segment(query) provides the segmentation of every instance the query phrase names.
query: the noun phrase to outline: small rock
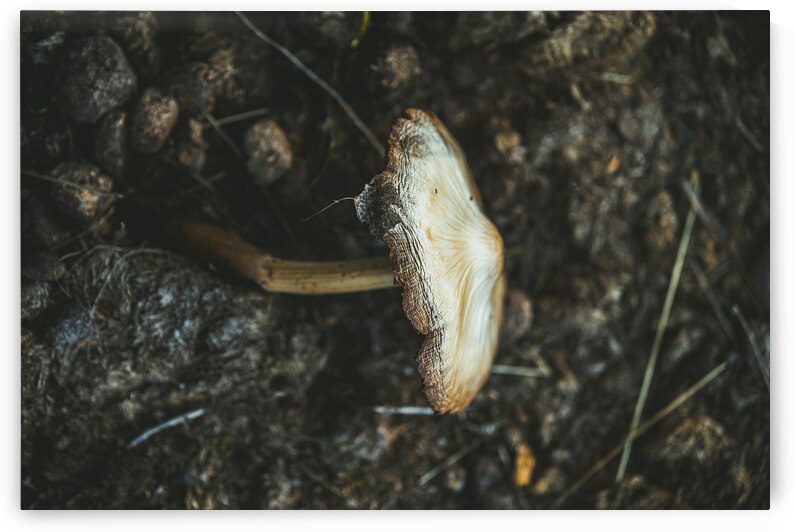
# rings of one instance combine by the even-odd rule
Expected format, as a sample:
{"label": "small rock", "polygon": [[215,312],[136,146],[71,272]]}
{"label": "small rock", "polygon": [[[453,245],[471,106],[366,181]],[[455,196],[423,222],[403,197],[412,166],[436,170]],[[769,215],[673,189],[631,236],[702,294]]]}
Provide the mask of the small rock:
{"label": "small rock", "polygon": [[531,300],[525,292],[521,289],[513,288],[508,293],[505,312],[505,322],[503,328],[503,336],[506,343],[512,343],[522,338],[531,327],[533,316]]}
{"label": "small rock", "polygon": [[95,157],[98,164],[116,178],[122,176],[124,167],[126,162],[127,152],[126,144],[127,140],[127,113],[123,111],[115,111],[110,113],[104,118],[96,132],[94,140]]}
{"label": "small rock", "polygon": [[648,246],[656,253],[662,253],[668,249],[676,242],[678,235],[678,218],[675,211],[672,197],[665,189],[656,195],[651,202],[648,208],[646,218],[646,223],[647,231],[645,236]]}
{"label": "small rock", "polygon": [[204,129],[200,120],[194,118],[190,118],[180,123],[175,133],[175,158],[180,165],[196,173],[200,173],[203,168],[206,161],[206,153],[207,145],[203,138],[203,133]]}
{"label": "small rock", "polygon": [[559,467],[553,466],[541,475],[532,488],[532,492],[536,495],[544,496],[559,493],[567,486],[567,479],[565,475]]}
{"label": "small rock", "polygon": [[285,133],[274,120],[263,120],[250,127],[244,137],[245,148],[249,158],[247,164],[248,171],[254,176],[255,182],[261,187],[266,187],[276,181],[291,169],[293,157],[289,141]]}
{"label": "small rock", "polygon": [[175,98],[163,95],[157,88],[148,88],[142,95],[134,113],[131,139],[133,149],[140,153],[152,154],[160,150],[177,121],[178,113],[178,106]]}
{"label": "small rock", "polygon": [[718,462],[733,445],[733,441],[727,433],[724,427],[712,418],[704,414],[683,420],[659,445],[655,446],[653,454],[671,465],[676,463],[689,464],[705,464]]}
{"label": "small rock", "polygon": [[517,444],[515,451],[514,474],[513,482],[516,486],[523,487],[527,486],[531,484],[536,462],[535,456],[532,450],[527,443],[522,441]]}
{"label": "small rock", "polygon": [[378,84],[384,89],[391,91],[398,91],[408,87],[413,80],[423,72],[420,63],[418,55],[414,47],[408,44],[400,44],[389,47],[372,68],[378,75]]}
{"label": "small rock", "polygon": [[648,483],[642,476],[634,475],[623,480],[618,486],[598,492],[595,502],[595,508],[603,510],[613,509],[665,509],[670,507],[671,494],[663,489]]}
{"label": "small rock", "polygon": [[61,164],[51,171],[51,176],[61,182],[53,186],[53,197],[56,205],[67,215],[80,222],[88,223],[94,220],[105,212],[112,202],[113,196],[107,193],[112,190],[113,182],[111,178],[101,173],[100,169],[90,164],[79,162],[67,162]]}
{"label": "small rock", "polygon": [[219,87],[220,75],[216,69],[204,62],[193,62],[176,67],[168,72],[165,77],[165,85],[168,91],[177,101],[180,111],[189,115],[200,116],[211,113],[214,107]]}
{"label": "small rock", "polygon": [[456,493],[462,492],[466,484],[466,472],[465,468],[458,464],[456,464],[446,470],[444,478],[447,488]]}
{"label": "small rock", "polygon": [[266,105],[272,92],[273,79],[269,47],[261,47],[261,41],[234,42],[231,46],[217,50],[208,58],[208,62],[219,75],[218,94],[218,113],[231,114],[258,108]]}
{"label": "small rock", "polygon": [[159,29],[154,12],[139,12],[124,14],[115,21],[113,32],[129,55],[129,59],[141,76],[149,78],[155,75],[160,67],[161,57],[160,50],[156,42],[155,37]]}
{"label": "small rock", "polygon": [[102,115],[126,102],[136,89],[137,77],[118,44],[108,36],[95,36],[79,39],[70,45],[61,63],[60,82],[60,97],[65,111],[76,121],[84,123],[95,123]]}

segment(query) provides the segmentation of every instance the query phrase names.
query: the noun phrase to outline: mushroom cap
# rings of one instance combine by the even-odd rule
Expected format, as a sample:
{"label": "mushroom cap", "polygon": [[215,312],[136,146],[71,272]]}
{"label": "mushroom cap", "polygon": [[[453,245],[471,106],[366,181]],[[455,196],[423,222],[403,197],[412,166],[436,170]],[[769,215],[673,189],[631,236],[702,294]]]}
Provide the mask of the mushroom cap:
{"label": "mushroom cap", "polygon": [[426,336],[417,355],[418,369],[424,383],[424,393],[436,413],[459,413],[469,404],[488,378],[496,350],[503,316],[505,286],[503,241],[498,230],[483,213],[481,199],[462,150],[438,117],[427,111],[408,109],[393,125],[388,141],[385,169],[372,180],[355,200],[357,215],[361,222],[369,225],[372,234],[384,240],[389,249],[396,281],[403,289],[403,308],[414,328]]}

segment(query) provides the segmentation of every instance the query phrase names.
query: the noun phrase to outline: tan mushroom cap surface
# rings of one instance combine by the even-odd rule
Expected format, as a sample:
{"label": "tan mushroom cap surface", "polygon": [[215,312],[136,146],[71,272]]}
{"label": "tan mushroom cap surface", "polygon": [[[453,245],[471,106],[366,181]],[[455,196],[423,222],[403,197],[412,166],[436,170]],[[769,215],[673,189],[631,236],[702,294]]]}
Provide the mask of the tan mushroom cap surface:
{"label": "tan mushroom cap surface", "polygon": [[472,400],[488,378],[496,350],[503,316],[505,286],[503,242],[498,230],[482,211],[481,199],[462,150],[436,115],[425,111],[410,108],[393,125],[388,141],[385,170],[376,176],[355,200],[358,219],[370,226],[371,232],[384,240],[389,249],[396,282],[403,288],[403,309],[416,330],[426,335],[417,357],[427,399],[436,413],[456,413],[462,411]]}

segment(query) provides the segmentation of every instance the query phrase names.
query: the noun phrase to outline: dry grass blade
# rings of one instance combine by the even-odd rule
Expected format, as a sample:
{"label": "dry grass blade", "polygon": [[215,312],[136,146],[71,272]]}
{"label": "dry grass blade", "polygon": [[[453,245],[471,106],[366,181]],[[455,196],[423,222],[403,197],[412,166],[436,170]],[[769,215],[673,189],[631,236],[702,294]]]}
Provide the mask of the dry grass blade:
{"label": "dry grass blade", "polygon": [[357,114],[335,89],[322,79],[306,66],[291,52],[286,48],[271,38],[254,25],[244,14],[238,11],[236,14],[245,25],[259,38],[275,49],[290,61],[310,79],[332,97],[337,103],[341,107],[382,158],[385,153],[384,146],[380,143],[372,132],[363,122]]}
{"label": "dry grass blade", "polygon": [[232,139],[226,133],[221,127],[221,124],[210,114],[206,114],[205,117],[209,123],[216,132],[234,153],[237,158],[242,161],[246,159],[240,149],[236,146]]}
{"label": "dry grass blade", "polygon": [[418,484],[420,487],[425,485],[443,471],[456,463],[461,459],[472,451],[482,443],[481,441],[476,441],[465,446],[451,455],[442,462],[421,476],[418,480]]}
{"label": "dry grass blade", "polygon": [[221,125],[225,125],[265,115],[270,112],[270,108],[265,107],[251,110],[220,118],[214,119],[214,124],[208,119],[206,124],[202,124],[202,128],[205,129],[210,126],[215,127]]}
{"label": "dry grass blade", "polygon": [[[664,304],[660,317],[650,355],[647,363],[639,396],[635,407],[629,432],[634,432],[639,424],[645,404],[655,369],[661,344],[669,319],[690,241],[695,219],[695,207],[690,207],[678,249],[675,263],[672,271]],[[625,445],[616,476],[615,481],[620,482],[624,477],[632,447],[632,441],[627,441]]]}
{"label": "dry grass blade", "polygon": [[736,335],[721,306],[711,286],[707,277],[700,267],[696,259],[689,257],[688,262],[706,296],[714,311],[720,324],[729,340],[736,341]]}
{"label": "dry grass blade", "polygon": [[534,378],[549,377],[550,372],[547,368],[504,365],[494,365],[492,368],[492,374],[517,376],[529,378]]}
{"label": "dry grass blade", "polygon": [[635,430],[629,433],[623,441],[614,447],[602,458],[597,462],[573,484],[562,493],[555,503],[557,507],[561,506],[569,496],[580,488],[607,465],[613,459],[619,454],[626,444],[633,441],[675,410],[724,372],[727,367],[727,362],[723,362],[708,373],[697,382],[677,397],[648,420],[643,423]]}

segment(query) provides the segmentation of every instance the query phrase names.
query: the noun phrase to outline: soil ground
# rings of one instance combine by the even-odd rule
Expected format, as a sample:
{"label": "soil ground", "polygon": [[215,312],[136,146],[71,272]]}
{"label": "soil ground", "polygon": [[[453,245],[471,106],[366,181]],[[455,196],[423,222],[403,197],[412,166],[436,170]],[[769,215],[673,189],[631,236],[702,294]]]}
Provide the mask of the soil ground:
{"label": "soil ground", "polygon": [[[426,406],[414,360],[421,339],[403,316],[399,289],[340,296],[306,297],[270,294],[211,265],[181,256],[141,219],[153,213],[212,221],[283,258],[330,260],[384,255],[387,249],[357,221],[351,202],[343,202],[307,221],[303,220],[338,198],[353,196],[382,168],[382,158],[333,99],[283,56],[253,34],[234,13],[21,13],[22,280],[22,507],[27,508],[525,508],[767,508],[769,504],[769,13],[362,13],[249,14],[251,21],[337,90],[379,139],[385,140],[391,124],[407,106],[438,113],[466,152],[487,211],[509,246],[507,317],[496,362],[531,375],[496,373],[462,416],[385,414],[382,407]],[[716,367],[720,373],[635,440],[624,479],[615,482],[619,456],[578,484],[584,474],[627,436],[676,262],[682,268],[642,418],[649,420]]]}

